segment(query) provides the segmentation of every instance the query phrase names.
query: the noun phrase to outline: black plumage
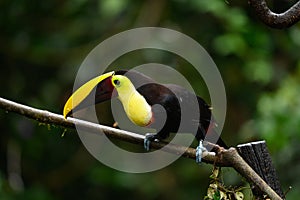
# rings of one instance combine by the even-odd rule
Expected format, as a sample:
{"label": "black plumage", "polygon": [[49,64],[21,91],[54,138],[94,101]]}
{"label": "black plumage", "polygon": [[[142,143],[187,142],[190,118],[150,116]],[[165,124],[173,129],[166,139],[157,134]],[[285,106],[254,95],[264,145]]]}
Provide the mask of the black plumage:
{"label": "black plumage", "polygon": [[[143,74],[133,70],[128,71],[126,70],[120,70],[115,72],[116,75],[123,75],[129,78],[139,93],[145,98],[147,102],[152,108],[154,119],[152,123],[149,126],[156,129],[157,133],[150,138],[150,140],[158,139],[162,140],[168,138],[170,133],[177,133],[178,131],[188,133],[194,133],[197,140],[203,139],[208,132],[212,138],[218,138],[218,135],[214,129],[215,123],[212,116],[211,109],[210,107],[201,97],[197,96],[186,89],[180,86],[172,84],[159,84],[149,77]],[[98,84],[96,90],[95,103],[100,103],[111,98],[111,96],[117,96],[116,92],[113,92],[113,88],[110,84],[110,77]],[[217,142],[217,144],[224,147],[227,147],[220,137]]]}

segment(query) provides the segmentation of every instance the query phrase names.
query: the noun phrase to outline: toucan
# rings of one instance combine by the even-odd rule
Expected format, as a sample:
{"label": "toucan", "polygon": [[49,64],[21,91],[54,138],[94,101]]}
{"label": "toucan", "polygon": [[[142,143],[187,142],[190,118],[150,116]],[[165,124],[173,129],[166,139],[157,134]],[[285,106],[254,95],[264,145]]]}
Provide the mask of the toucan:
{"label": "toucan", "polygon": [[[163,140],[169,137],[170,133],[177,133],[179,130],[186,133],[190,132],[194,132],[195,137],[198,141],[202,141],[207,134],[216,134],[213,130],[217,123],[213,120],[211,108],[205,101],[205,100],[186,89],[178,85],[172,84],[161,84],[149,77],[135,70],[119,70],[106,73],[102,75],[98,76],[87,82],[77,89],[69,98],[64,106],[63,115],[66,118],[76,111],[111,99],[117,97],[121,102],[127,117],[135,124],[139,126],[153,128],[158,131],[154,134],[146,134],[144,145],[146,150],[149,150],[150,142],[157,140]],[[216,143],[220,146],[227,148],[227,146],[219,136],[215,135],[218,139]],[[182,127],[183,115],[185,112],[184,124]],[[202,146],[196,149],[201,150]],[[201,158],[196,160],[201,160]]]}

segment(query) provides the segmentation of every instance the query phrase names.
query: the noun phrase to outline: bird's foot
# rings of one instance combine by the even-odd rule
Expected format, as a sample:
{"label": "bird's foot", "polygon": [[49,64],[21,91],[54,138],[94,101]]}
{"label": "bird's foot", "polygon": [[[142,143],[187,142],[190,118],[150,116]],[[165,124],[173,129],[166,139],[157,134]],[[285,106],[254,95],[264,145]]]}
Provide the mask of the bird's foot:
{"label": "bird's foot", "polygon": [[145,136],[144,143],[144,147],[146,151],[149,151],[150,149],[150,143],[158,138],[157,137],[155,134],[147,133]]}
{"label": "bird's foot", "polygon": [[203,141],[201,140],[200,139],[199,144],[196,149],[196,163],[200,164],[202,161],[202,156],[203,152],[207,151],[207,150],[203,145]]}

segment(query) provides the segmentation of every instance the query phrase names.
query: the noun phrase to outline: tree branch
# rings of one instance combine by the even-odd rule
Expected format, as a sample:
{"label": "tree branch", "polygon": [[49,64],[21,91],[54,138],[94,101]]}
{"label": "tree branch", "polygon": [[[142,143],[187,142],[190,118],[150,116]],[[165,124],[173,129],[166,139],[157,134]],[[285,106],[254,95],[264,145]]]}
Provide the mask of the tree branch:
{"label": "tree branch", "polygon": [[[79,128],[87,131],[93,133],[98,134],[102,132],[106,134],[108,137],[115,138],[132,143],[142,145],[144,141],[144,136],[139,134],[134,133],[109,127],[73,118],[70,117],[66,119],[61,115],[56,114],[48,111],[34,108],[11,101],[0,97],[0,108],[5,109],[3,110],[14,112],[27,117],[43,123],[54,125],[58,125],[67,128],[75,128]],[[220,166],[232,167],[251,183],[252,183],[268,195],[271,199],[280,200],[281,198],[272,189],[243,159],[238,153],[235,148],[225,149],[217,145],[209,144],[214,146],[216,150],[216,155],[210,152],[205,152],[203,156],[203,162],[213,164]],[[181,154],[185,157],[195,159],[196,155],[196,149],[173,144],[168,144],[166,151],[176,154]],[[166,143],[160,141],[158,142],[151,142],[151,149],[159,149],[166,145]]]}
{"label": "tree branch", "polygon": [[282,13],[278,14],[273,12],[269,9],[265,0],[250,0],[248,1],[262,22],[271,27],[280,29],[287,28],[293,25],[299,21],[300,19],[300,0],[296,3],[286,11]]}

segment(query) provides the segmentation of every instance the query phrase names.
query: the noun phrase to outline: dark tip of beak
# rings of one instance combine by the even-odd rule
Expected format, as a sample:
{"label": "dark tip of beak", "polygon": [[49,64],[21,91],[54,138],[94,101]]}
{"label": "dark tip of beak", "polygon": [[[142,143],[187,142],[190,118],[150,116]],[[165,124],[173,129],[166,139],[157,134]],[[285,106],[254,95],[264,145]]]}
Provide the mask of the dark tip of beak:
{"label": "dark tip of beak", "polygon": [[65,117],[66,118],[72,116],[73,112],[73,110],[68,113],[67,114]]}

